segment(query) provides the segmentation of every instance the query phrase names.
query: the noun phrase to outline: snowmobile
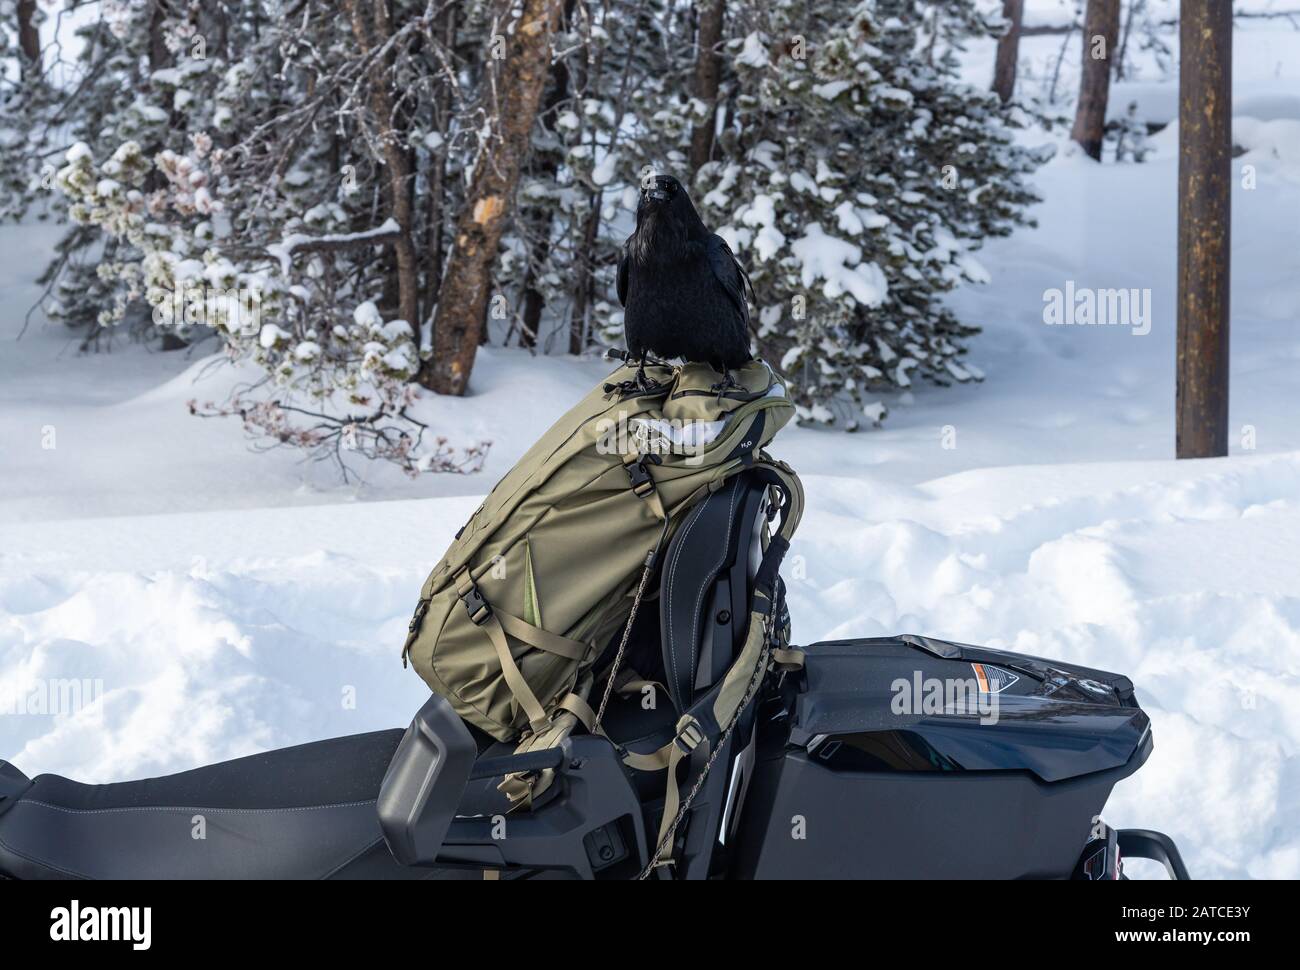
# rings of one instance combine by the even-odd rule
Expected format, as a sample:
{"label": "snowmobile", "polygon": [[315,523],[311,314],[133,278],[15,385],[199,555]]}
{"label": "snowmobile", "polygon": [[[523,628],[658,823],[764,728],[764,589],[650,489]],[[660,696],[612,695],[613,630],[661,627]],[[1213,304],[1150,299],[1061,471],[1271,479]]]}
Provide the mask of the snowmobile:
{"label": "snowmobile", "polygon": [[[673,537],[658,580],[658,602],[636,629],[636,666],[646,679],[672,681],[671,703],[649,704],[641,691],[613,698],[599,734],[576,734],[557,747],[523,754],[472,729],[436,694],[406,727],[314,742],[156,778],[93,786],[46,773],[32,779],[0,760],[0,876],[15,879],[78,878],[270,879],[275,878],[722,878],[1121,879],[1125,858],[1153,858],[1176,880],[1189,877],[1175,844],[1158,831],[1110,829],[1099,816],[1114,784],[1138,770],[1152,753],[1152,729],[1128,678],[1119,674],[915,635],[823,642],[796,649],[800,662],[773,664],[762,670],[740,715],[717,746],[687,752],[684,797],[668,854],[654,844],[664,804],[664,775],[629,771],[621,756],[634,739],[672,737],[680,707],[711,685],[738,650],[748,609],[768,491],[745,472],[699,503]],[[554,771],[554,781],[526,810],[514,809],[496,785],[507,774]]]}

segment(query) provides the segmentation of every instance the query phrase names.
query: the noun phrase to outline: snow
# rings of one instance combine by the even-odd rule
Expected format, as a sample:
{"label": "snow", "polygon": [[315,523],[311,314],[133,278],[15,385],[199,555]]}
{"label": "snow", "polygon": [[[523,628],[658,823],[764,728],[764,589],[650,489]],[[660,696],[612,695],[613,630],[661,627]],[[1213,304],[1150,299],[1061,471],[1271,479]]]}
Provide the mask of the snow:
{"label": "snow", "polygon": [[168,114],[164,109],[137,99],[132,107],[141,117],[145,121],[156,124],[165,123],[168,119]]}
{"label": "snow", "polygon": [[1294,179],[1300,171],[1300,119],[1282,118],[1268,120],[1242,115],[1233,117],[1233,141],[1247,150],[1242,161],[1249,163],[1259,160],[1276,160],[1282,163],[1281,170],[1286,176]]}
{"label": "snow", "polygon": [[[753,251],[759,260],[765,262],[772,259],[786,243],[786,237],[776,226],[776,202],[770,195],[759,194],[754,196],[750,202],[742,211],[740,220],[745,226],[759,227],[758,232],[752,236]],[[742,233],[737,233],[738,239]]]}
{"label": "snow", "polygon": [[861,235],[864,230],[864,225],[855,207],[849,201],[843,201],[834,211],[840,231],[853,235]]}
{"label": "snow", "polygon": [[266,252],[278,261],[282,273],[288,276],[295,248],[306,243],[343,244],[354,243],[363,243],[367,240],[390,235],[400,228],[396,220],[390,217],[381,224],[370,229],[351,233],[338,233],[318,235],[300,234],[289,234],[278,242],[266,246]]}
{"label": "snow", "polygon": [[786,243],[786,236],[773,226],[763,226],[755,236],[753,241],[754,251],[760,261],[767,261],[772,259]]}
{"label": "snow", "polygon": [[294,357],[300,361],[309,362],[319,357],[321,353],[321,348],[319,344],[313,341],[301,341],[294,349]]}
{"label": "snow", "polygon": [[259,339],[260,345],[264,348],[269,349],[273,347],[281,341],[290,339],[292,335],[273,324],[266,324],[261,327],[259,334]]}
{"label": "snow", "polygon": [[814,93],[825,100],[832,101],[845,91],[855,86],[855,81],[843,80],[824,83],[812,86]]}
{"label": "snow", "polygon": [[353,319],[359,325],[365,327],[382,327],[382,316],[375,303],[368,300],[357,305],[353,312]]}
{"label": "snow", "polygon": [[619,156],[618,152],[606,152],[592,170],[591,177],[593,184],[600,186],[607,184],[615,177]]}
{"label": "snow", "polygon": [[849,291],[859,303],[868,306],[876,306],[882,302],[887,292],[887,282],[882,271],[874,262],[863,261],[861,247],[827,234],[818,223],[810,223],[803,236],[791,243],[791,250],[801,265],[801,278],[804,286],[811,287],[819,279],[824,281],[822,289],[826,296],[832,298]]}
{"label": "snow", "polygon": [[743,43],[740,53],[736,56],[735,61],[738,65],[744,65],[752,68],[759,69],[767,67],[769,63],[769,57],[767,49],[759,33],[755,31],[747,35]]}
{"label": "snow", "polygon": [[[954,291],[947,303],[962,320],[985,328],[959,366],[984,382],[887,395],[864,416],[885,426],[856,434],[787,427],[771,450],[801,472],[809,505],[785,568],[796,642],[914,632],[1095,666],[1128,674],[1154,724],[1155,749],[1147,766],[1117,787],[1105,813],[1111,825],[1161,828],[1179,841],[1194,877],[1300,878],[1300,402],[1298,398],[1300,275],[1300,142],[1285,94],[1294,73],[1268,87],[1273,61],[1261,57],[1254,75],[1242,71],[1234,136],[1249,151],[1234,161],[1231,457],[1205,461],[1173,461],[1176,182],[1175,125],[1154,137],[1151,162],[1103,166],[1062,153],[1038,174],[1037,226],[958,257],[968,276],[987,270],[991,284]],[[235,420],[192,418],[185,402],[217,399],[258,372],[220,365],[208,352],[160,354],[119,339],[111,353],[77,355],[75,338],[37,313],[20,341],[25,311],[42,293],[33,280],[59,231],[39,222],[0,230],[0,705],[41,683],[88,679],[101,701],[68,714],[0,714],[0,755],[29,773],[56,772],[95,782],[145,777],[317,738],[404,725],[427,691],[397,657],[420,583],[485,493],[548,424],[611,368],[602,361],[482,348],[466,399],[419,398],[412,412],[454,445],[493,440],[483,472],[408,479],[389,467],[366,466],[361,484],[341,485],[330,468],[285,450],[254,454]],[[1151,328],[1045,326],[1043,293],[1071,281],[1080,287],[1150,289]],[[788,244],[813,282],[878,298],[868,251],[819,229]],[[373,304],[359,305],[357,324],[385,326]],[[740,55],[767,58],[756,33]],[[1256,188],[1245,188],[1243,166],[1255,166]],[[906,367],[903,341],[889,367]]]}

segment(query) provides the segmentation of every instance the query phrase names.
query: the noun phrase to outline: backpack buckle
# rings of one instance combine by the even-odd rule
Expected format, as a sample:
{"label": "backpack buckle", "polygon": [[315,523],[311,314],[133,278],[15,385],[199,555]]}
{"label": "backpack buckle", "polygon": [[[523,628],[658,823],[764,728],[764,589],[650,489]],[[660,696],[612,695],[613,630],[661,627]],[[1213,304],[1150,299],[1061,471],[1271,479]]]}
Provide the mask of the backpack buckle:
{"label": "backpack buckle", "polygon": [[646,461],[650,460],[657,464],[662,462],[656,455],[645,455],[634,461],[625,462],[625,467],[628,473],[633,493],[639,497],[644,498],[655,490],[656,486],[654,480],[646,466]]}
{"label": "backpack buckle", "polygon": [[704,735],[699,725],[695,720],[691,719],[678,731],[673,740],[674,745],[685,754],[691,753],[704,739]]}
{"label": "backpack buckle", "polygon": [[480,592],[476,585],[472,585],[465,593],[459,595],[464,604],[471,620],[476,626],[482,626],[493,614],[490,606]]}
{"label": "backpack buckle", "polygon": [[676,878],[677,864],[675,860],[671,858],[665,858],[656,861],[653,866],[653,870],[657,879],[664,879],[671,880]]}
{"label": "backpack buckle", "polygon": [[430,601],[425,599],[421,598],[408,625],[408,632],[414,637],[430,605]]}

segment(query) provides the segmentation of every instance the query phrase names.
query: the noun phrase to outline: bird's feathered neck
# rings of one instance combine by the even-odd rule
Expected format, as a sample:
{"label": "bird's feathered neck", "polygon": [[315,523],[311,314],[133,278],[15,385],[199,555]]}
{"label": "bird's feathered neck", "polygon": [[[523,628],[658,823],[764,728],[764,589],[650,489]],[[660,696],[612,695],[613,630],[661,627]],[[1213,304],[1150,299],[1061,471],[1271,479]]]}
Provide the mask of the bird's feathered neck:
{"label": "bird's feathered neck", "polygon": [[668,205],[643,205],[638,208],[636,229],[628,241],[629,256],[640,265],[674,262],[687,256],[687,242],[704,240],[708,235],[708,231],[688,197],[682,191]]}

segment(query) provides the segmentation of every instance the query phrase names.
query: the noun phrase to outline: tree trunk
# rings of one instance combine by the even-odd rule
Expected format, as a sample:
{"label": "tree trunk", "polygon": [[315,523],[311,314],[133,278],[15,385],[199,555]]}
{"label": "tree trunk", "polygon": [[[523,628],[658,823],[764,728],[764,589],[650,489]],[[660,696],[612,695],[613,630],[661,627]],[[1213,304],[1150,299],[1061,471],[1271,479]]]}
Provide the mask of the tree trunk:
{"label": "tree trunk", "polygon": [[1120,0],[1088,0],[1083,35],[1083,49],[1082,72],[1076,115],[1071,138],[1082,146],[1086,154],[1100,162],[1109,90],[1111,60],[1115,56],[1119,30]]}
{"label": "tree trunk", "polygon": [[20,69],[22,76],[39,76],[41,69],[41,53],[39,32],[35,22],[36,0],[18,0],[17,9],[19,50],[21,54]]}
{"label": "tree trunk", "polygon": [[1128,41],[1131,36],[1134,17],[1143,0],[1129,0],[1127,11],[1124,22],[1119,49],[1114,65],[1114,79],[1118,81],[1125,79],[1125,64]]}
{"label": "tree trunk", "polygon": [[[436,101],[435,115],[443,142],[434,155],[426,175],[428,186],[428,197],[426,201],[426,239],[424,256],[425,278],[421,327],[427,321],[430,326],[442,277],[444,254],[443,250],[444,208],[447,200],[446,175],[448,146],[447,141],[451,128],[452,86],[444,79],[441,83]],[[442,15],[442,43],[448,51],[454,50],[457,26],[456,7],[449,4]]]}
{"label": "tree trunk", "polygon": [[595,281],[595,268],[592,262],[592,256],[595,252],[601,216],[601,197],[598,192],[584,228],[579,278],[571,313],[569,339],[569,352],[574,355],[582,354],[587,341],[587,316]]}
{"label": "tree trunk", "polygon": [[534,349],[537,345],[541,317],[544,306],[544,297],[532,284],[532,269],[529,273],[528,285],[525,291],[520,334],[520,347],[527,349]]}
{"label": "tree trunk", "polygon": [[172,59],[163,34],[163,25],[167,11],[165,2],[161,0],[153,0],[150,17],[148,44],[148,61],[151,72],[170,66]]}
{"label": "tree trunk", "polygon": [[1004,104],[1010,101],[1013,95],[1017,73],[1018,51],[1023,15],[1024,0],[1004,0],[1003,9],[1003,17],[1011,23],[1007,33],[1000,38],[997,48],[992,89]]}
{"label": "tree trunk", "polygon": [[[529,220],[530,250],[524,285],[524,302],[521,325],[520,345],[530,349],[536,346],[545,300],[537,286],[536,271],[549,249],[554,210],[548,205]],[[559,107],[569,95],[570,75],[565,59],[557,59],[552,67],[546,95],[538,117],[544,122],[556,114]],[[541,179],[554,179],[558,171],[560,158],[558,154],[552,153],[541,159],[534,173]],[[576,0],[565,0],[564,16],[566,23],[570,21]]]}
{"label": "tree trunk", "polygon": [[717,102],[721,73],[721,57],[719,49],[724,21],[725,0],[701,0],[702,9],[700,13],[694,81],[694,97],[708,106],[706,118],[692,129],[689,162],[692,175],[709,161],[712,151],[716,126]]}
{"label": "tree trunk", "polygon": [[523,0],[523,10],[511,36],[498,81],[500,114],[491,121],[495,143],[481,155],[472,174],[440,291],[434,333],[434,354],[430,386],[440,393],[460,395],[466,390],[482,330],[484,313],[489,294],[490,274],[505,221],[505,213],[513,197],[548,73],[551,35],[557,26],[562,0]]}
{"label": "tree trunk", "polygon": [[[398,223],[399,231],[393,244],[396,264],[398,297],[397,302],[398,316],[409,324],[419,340],[419,269],[412,237],[411,162],[401,134],[395,129],[396,117],[387,69],[389,65],[384,58],[377,58],[370,64],[369,99],[386,172],[385,192],[391,218]],[[386,0],[373,0],[373,24],[368,24],[361,8],[361,0],[343,0],[359,50],[362,55],[393,36]]]}
{"label": "tree trunk", "polygon": [[[161,2],[154,2],[150,16],[148,42],[148,63],[150,74],[171,66],[173,62],[172,56],[166,45],[163,33],[163,27],[166,11]],[[160,350],[166,352],[186,349],[191,344],[172,328],[163,328],[160,337]],[[145,185],[151,189],[159,188],[166,182],[160,172],[150,172]],[[151,156],[161,149],[161,142],[146,146],[147,155]],[[170,112],[171,124],[177,124],[176,110]]]}
{"label": "tree trunk", "polygon": [[1178,274],[1176,429],[1177,458],[1224,457],[1228,451],[1229,317],[1230,252],[1232,13],[1230,4],[1182,0],[1180,28]]}

